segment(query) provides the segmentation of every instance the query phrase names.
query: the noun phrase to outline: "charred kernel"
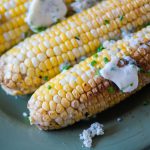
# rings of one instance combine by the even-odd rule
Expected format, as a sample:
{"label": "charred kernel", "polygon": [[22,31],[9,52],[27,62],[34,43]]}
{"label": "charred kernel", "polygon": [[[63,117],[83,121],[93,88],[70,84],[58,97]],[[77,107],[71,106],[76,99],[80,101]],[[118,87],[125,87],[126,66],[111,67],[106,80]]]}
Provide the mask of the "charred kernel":
{"label": "charred kernel", "polygon": [[102,81],[102,77],[95,77],[94,79],[96,84],[99,85]]}
{"label": "charred kernel", "polygon": [[98,89],[96,87],[92,89],[93,94],[96,95],[99,93]]}
{"label": "charred kernel", "polygon": [[106,81],[102,84],[104,84],[104,88],[105,86],[106,88],[110,86],[108,85],[110,85],[108,81]]}
{"label": "charred kernel", "polygon": [[61,103],[65,108],[68,108],[70,106],[70,102],[65,98],[62,98]]}
{"label": "charred kernel", "polygon": [[99,84],[98,87],[99,91],[101,92],[104,88],[102,84]]}
{"label": "charred kernel", "polygon": [[92,88],[96,87],[96,84],[94,80],[92,79],[91,78],[88,82],[89,84]]}
{"label": "charred kernel", "polygon": [[87,92],[91,90],[91,88],[89,84],[87,83],[83,83],[82,86],[85,92]]}
{"label": "charred kernel", "polygon": [[90,90],[88,93],[87,91],[87,96],[89,100],[93,97],[93,94]]}

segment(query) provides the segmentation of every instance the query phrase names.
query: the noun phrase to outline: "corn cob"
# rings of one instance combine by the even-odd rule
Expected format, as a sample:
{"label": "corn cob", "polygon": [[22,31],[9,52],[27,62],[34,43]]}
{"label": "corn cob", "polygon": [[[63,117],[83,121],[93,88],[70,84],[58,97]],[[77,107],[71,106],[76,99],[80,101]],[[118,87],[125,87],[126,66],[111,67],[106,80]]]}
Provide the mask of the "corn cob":
{"label": "corn cob", "polygon": [[[1,54],[19,42],[24,39],[32,33],[29,28],[29,27],[25,21],[26,17],[26,13],[29,7],[29,5],[32,0],[7,0],[0,4],[0,54]],[[72,2],[74,0],[66,0],[67,5],[68,4]]]}
{"label": "corn cob", "polygon": [[[116,37],[121,34],[121,29],[131,30],[133,28],[137,28],[145,23],[150,20],[150,5],[149,0],[141,1],[142,0],[130,1],[126,1],[106,0],[94,7],[74,16],[67,19],[47,30],[41,33],[34,35],[30,38],[28,38],[23,42],[13,48],[8,52],[1,57],[0,64],[0,81],[5,90],[11,94],[26,94],[31,93],[36,90],[39,86],[56,75],[61,71],[60,66],[68,61],[72,65],[78,62],[76,61],[83,56],[87,56],[95,52],[99,46],[104,40]],[[121,19],[117,16],[122,14],[124,14],[123,19]]]}
{"label": "corn cob", "polygon": [[[121,40],[116,43],[112,45],[112,49],[108,50],[105,49],[97,54],[98,57],[93,56],[88,58],[84,61],[79,63],[69,70],[60,74],[43,85],[35,92],[31,98],[28,103],[28,107],[30,112],[30,119],[31,123],[36,125],[42,129],[46,130],[51,129],[58,129],[72,124],[86,118],[96,114],[118,103],[126,98],[149,83],[150,83],[150,76],[146,73],[138,73],[139,77],[139,84],[138,88],[131,93],[124,93],[119,90],[111,81],[107,80],[96,74],[96,70],[105,66],[104,58],[106,57],[111,61],[111,57],[109,51],[113,51],[119,48],[121,51],[117,52],[117,56],[121,59],[123,58],[123,55],[127,55],[133,58],[138,64],[138,66],[142,67],[146,71],[150,70],[150,26],[137,33],[131,38],[138,41],[138,44],[131,47],[129,43],[131,39],[125,40]],[[97,63],[92,68],[90,67],[93,60],[96,60]]]}

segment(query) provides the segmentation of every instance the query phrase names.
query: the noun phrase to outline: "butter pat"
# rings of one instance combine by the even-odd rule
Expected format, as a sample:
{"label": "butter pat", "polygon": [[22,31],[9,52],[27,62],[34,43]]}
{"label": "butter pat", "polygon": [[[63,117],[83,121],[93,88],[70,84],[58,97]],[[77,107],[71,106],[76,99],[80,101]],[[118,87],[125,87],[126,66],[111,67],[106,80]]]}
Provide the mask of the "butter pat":
{"label": "butter pat", "polygon": [[47,27],[54,23],[55,23],[60,19],[64,18],[67,12],[67,8],[63,0],[33,0],[30,6],[27,16],[26,21],[34,32],[34,29],[43,27]]}
{"label": "butter pat", "polygon": [[100,70],[100,73],[102,77],[109,80],[113,82],[117,85],[119,89],[126,93],[127,92],[131,92],[137,88],[138,86],[138,67],[136,65],[129,62],[128,64],[123,66],[124,67],[118,67],[119,58],[115,57],[112,57],[111,61],[106,64],[103,69]]}

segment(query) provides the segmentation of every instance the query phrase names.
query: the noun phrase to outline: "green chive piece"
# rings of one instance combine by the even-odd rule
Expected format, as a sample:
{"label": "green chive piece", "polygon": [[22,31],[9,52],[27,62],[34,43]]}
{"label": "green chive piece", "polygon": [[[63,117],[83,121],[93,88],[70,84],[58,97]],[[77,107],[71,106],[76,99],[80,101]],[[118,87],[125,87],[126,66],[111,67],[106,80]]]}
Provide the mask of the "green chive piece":
{"label": "green chive piece", "polygon": [[77,40],[79,40],[81,39],[77,36],[75,36],[76,41]]}
{"label": "green chive piece", "polygon": [[47,28],[45,27],[36,27],[38,28],[33,28],[34,31],[38,33],[43,31]]}
{"label": "green chive piece", "polygon": [[104,57],[103,60],[106,65],[109,61],[110,60],[106,57]]}
{"label": "green chive piece", "polygon": [[139,72],[144,73],[145,72],[143,68],[139,68]]}
{"label": "green chive piece", "polygon": [[48,81],[49,79],[48,75],[47,77],[46,75],[43,79],[44,81]]}
{"label": "green chive piece", "polygon": [[100,71],[100,69],[97,69],[95,75],[97,76],[101,76]]}
{"label": "green chive piece", "polygon": [[92,56],[95,58],[99,57],[98,56],[98,54],[96,53]]}
{"label": "green chive piece", "polygon": [[97,50],[97,52],[101,52],[104,48],[102,44],[101,44]]}
{"label": "green chive piece", "polygon": [[135,84],[131,83],[130,86],[133,86]]}
{"label": "green chive piece", "polygon": [[94,60],[91,62],[91,66],[95,66],[97,62]]}
{"label": "green chive piece", "polygon": [[108,92],[112,94],[116,91],[115,90],[111,85],[109,88],[108,86]]}
{"label": "green chive piece", "polygon": [[104,20],[104,24],[107,25],[105,24],[109,24],[110,21],[108,20]]}
{"label": "green chive piece", "polygon": [[31,34],[29,32],[25,32],[24,35],[25,39],[26,38]]}
{"label": "green chive piece", "polygon": [[49,84],[47,88],[50,90],[52,88]]}
{"label": "green chive piece", "polygon": [[122,14],[120,17],[119,15],[119,19],[121,22],[124,18],[124,16]]}
{"label": "green chive piece", "polygon": [[62,70],[68,70],[71,66],[69,64],[65,64],[67,65],[63,66]]}

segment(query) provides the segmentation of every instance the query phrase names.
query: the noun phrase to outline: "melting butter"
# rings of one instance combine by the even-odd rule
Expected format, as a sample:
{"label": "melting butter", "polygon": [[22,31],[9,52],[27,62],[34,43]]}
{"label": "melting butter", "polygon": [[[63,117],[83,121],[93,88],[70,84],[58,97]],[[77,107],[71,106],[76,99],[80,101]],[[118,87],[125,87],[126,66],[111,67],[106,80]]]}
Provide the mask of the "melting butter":
{"label": "melting butter", "polygon": [[138,86],[138,67],[134,64],[130,63],[122,67],[118,67],[119,58],[115,57],[112,57],[111,61],[106,64],[103,69],[100,70],[100,72],[101,76],[113,82],[117,85],[119,89],[126,93],[127,92],[131,92],[137,88]]}
{"label": "melting butter", "polygon": [[54,23],[55,23],[60,19],[64,18],[67,12],[67,8],[63,0],[33,0],[30,6],[27,16],[26,20],[27,22],[33,30],[36,28],[43,27],[47,27]]}

